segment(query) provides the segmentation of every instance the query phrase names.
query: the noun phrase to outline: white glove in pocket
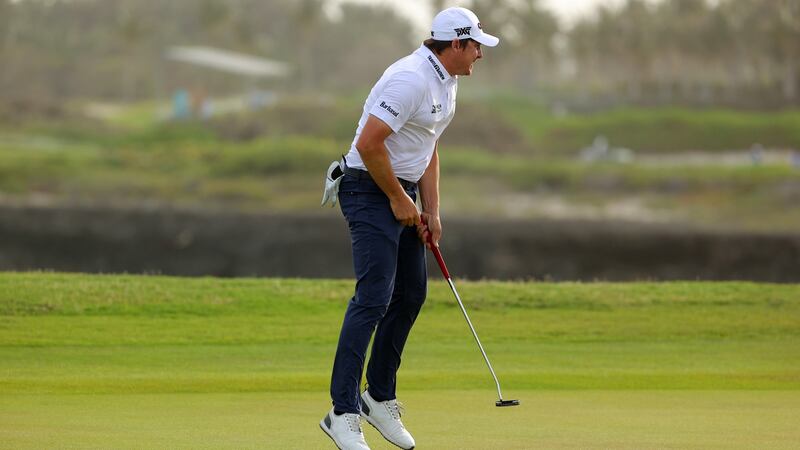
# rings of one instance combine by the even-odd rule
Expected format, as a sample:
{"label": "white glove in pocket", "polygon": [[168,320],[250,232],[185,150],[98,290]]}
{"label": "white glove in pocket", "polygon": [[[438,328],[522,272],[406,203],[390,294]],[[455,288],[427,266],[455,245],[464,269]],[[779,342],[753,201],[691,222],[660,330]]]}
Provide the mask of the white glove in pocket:
{"label": "white glove in pocket", "polygon": [[343,172],[340,165],[340,161],[333,161],[330,165],[326,173],[325,183],[321,206],[323,206],[328,202],[330,202],[332,207],[336,206],[338,199],[338,193],[339,185],[343,176]]}

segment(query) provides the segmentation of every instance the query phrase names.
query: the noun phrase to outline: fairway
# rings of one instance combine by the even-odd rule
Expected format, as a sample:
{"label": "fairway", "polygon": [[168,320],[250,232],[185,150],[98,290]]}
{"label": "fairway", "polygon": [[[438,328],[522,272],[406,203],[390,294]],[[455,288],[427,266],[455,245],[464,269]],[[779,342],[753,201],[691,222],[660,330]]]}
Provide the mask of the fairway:
{"label": "fairway", "polygon": [[[800,286],[745,283],[510,283],[458,281],[459,290],[503,384],[505,397],[521,399],[521,407],[495,409],[493,383],[445,283],[432,283],[428,300],[408,344],[398,379],[400,400],[406,405],[405,421],[421,448],[450,449],[607,448],[792,448],[800,439],[796,418],[800,407]],[[316,425],[329,407],[327,386],[341,318],[352,287],[351,281],[312,280],[183,278],[144,276],[98,276],[37,273],[0,273],[0,448],[232,448],[325,449],[334,447]],[[374,449],[393,448],[366,424],[367,440]]]}

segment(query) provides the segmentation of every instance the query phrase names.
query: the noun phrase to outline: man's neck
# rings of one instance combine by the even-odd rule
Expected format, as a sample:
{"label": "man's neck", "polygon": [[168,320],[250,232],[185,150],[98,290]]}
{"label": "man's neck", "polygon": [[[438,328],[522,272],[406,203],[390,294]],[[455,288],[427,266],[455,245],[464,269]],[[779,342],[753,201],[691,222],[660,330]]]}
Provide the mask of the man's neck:
{"label": "man's neck", "polygon": [[451,77],[456,78],[456,65],[453,57],[454,55],[453,50],[449,49],[435,55],[441,64]]}

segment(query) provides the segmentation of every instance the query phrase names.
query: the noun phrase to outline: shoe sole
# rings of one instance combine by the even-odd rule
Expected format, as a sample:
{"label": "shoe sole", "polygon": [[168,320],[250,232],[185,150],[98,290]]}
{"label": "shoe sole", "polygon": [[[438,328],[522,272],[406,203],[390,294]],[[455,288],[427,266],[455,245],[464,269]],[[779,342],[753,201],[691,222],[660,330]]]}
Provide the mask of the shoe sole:
{"label": "shoe sole", "polygon": [[362,414],[362,417],[374,428],[378,431],[385,440],[402,449],[407,450],[412,450],[416,447],[413,447],[407,448],[400,445],[393,441],[383,433],[381,429],[374,423],[371,421],[370,417]]}
{"label": "shoe sole", "polygon": [[319,426],[322,431],[331,439],[339,450],[343,449],[342,448],[336,441],[334,438],[328,431],[324,425],[323,422],[320,422]]}

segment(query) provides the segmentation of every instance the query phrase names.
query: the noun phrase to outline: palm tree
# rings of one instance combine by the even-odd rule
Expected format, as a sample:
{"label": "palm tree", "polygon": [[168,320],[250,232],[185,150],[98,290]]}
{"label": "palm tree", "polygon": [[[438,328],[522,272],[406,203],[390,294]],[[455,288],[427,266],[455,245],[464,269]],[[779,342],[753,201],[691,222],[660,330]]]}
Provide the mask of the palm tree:
{"label": "palm tree", "polygon": [[316,83],[316,67],[314,55],[314,48],[317,44],[321,36],[319,32],[321,23],[324,19],[323,14],[323,0],[300,0],[297,3],[293,18],[298,31],[298,38],[301,73],[301,84],[306,89],[310,89],[314,87]]}

